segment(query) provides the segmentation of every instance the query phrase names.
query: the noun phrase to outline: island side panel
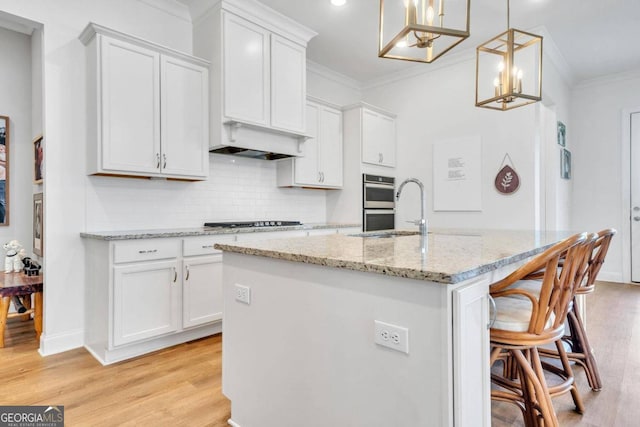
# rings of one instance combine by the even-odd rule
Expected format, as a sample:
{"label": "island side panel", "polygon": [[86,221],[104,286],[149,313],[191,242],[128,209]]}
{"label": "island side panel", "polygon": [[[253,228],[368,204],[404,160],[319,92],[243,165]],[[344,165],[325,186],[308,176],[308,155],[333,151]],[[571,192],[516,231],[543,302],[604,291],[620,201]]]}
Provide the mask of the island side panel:
{"label": "island side panel", "polygon": [[[240,427],[297,425],[324,427],[328,425],[365,425],[370,426],[409,425],[450,425],[451,391],[445,371],[449,365],[450,290],[443,284],[226,252],[224,258],[223,392],[232,401],[232,420]],[[383,347],[374,343],[374,319],[409,328],[409,355]],[[251,305],[235,301],[235,284],[251,287]]]}

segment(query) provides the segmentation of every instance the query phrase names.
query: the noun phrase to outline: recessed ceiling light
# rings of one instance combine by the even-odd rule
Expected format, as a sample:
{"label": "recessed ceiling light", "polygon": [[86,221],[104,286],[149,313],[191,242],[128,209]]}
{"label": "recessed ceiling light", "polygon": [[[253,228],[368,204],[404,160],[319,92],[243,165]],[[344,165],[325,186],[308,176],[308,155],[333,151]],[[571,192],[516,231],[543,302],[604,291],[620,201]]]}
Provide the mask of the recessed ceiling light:
{"label": "recessed ceiling light", "polygon": [[331,0],[331,3],[335,6],[342,6],[346,4],[346,0]]}

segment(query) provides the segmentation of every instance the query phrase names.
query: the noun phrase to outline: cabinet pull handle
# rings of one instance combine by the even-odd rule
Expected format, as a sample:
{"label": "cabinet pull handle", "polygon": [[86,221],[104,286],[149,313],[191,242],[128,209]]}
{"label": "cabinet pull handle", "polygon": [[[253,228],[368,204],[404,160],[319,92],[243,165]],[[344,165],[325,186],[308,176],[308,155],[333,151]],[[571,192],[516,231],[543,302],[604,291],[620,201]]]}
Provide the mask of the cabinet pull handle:
{"label": "cabinet pull handle", "polygon": [[320,181],[321,183],[321,174],[322,173],[318,172],[318,179],[317,177],[319,183]]}
{"label": "cabinet pull handle", "polygon": [[163,169],[166,169],[167,163],[167,159],[166,154],[163,154]]}
{"label": "cabinet pull handle", "polygon": [[185,266],[186,270],[186,276],[185,280],[188,281],[189,279],[190,274],[189,267],[188,265]]}
{"label": "cabinet pull handle", "polygon": [[156,157],[157,161],[156,168],[159,169],[160,167],[160,154],[158,153],[157,152]]}
{"label": "cabinet pull handle", "polygon": [[138,250],[139,254],[147,254],[152,253],[156,253],[159,251],[156,249],[152,249],[154,250]]}
{"label": "cabinet pull handle", "polygon": [[202,247],[203,249],[207,249],[214,248],[214,244],[209,244],[211,245],[202,245]]}
{"label": "cabinet pull handle", "polygon": [[173,283],[176,283],[177,279],[177,271],[175,267],[173,267],[174,276]]}
{"label": "cabinet pull handle", "polygon": [[490,312],[492,312],[490,323],[487,325],[487,329],[491,329],[493,326],[497,318],[497,309],[496,304],[494,298],[490,295],[488,295],[488,300],[490,304]]}

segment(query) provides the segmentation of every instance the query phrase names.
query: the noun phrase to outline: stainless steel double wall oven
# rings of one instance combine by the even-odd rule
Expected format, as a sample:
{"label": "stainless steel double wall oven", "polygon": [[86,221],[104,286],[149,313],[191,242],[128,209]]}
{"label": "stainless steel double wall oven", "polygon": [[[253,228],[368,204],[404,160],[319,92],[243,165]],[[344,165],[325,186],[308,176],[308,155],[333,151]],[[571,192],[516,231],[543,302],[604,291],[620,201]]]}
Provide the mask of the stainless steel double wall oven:
{"label": "stainless steel double wall oven", "polygon": [[363,174],[363,230],[368,231],[395,229],[395,178],[368,174]]}

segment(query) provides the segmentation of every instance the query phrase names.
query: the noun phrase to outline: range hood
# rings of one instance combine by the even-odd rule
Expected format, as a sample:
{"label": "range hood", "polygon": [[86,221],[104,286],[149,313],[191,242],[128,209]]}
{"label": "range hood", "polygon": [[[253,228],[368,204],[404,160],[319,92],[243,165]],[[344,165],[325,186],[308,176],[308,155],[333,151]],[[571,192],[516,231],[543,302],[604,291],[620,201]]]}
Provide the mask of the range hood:
{"label": "range hood", "polygon": [[210,146],[209,153],[232,155],[265,160],[276,160],[294,157],[304,157],[304,141],[309,138],[307,135],[275,130],[261,126],[234,121],[223,122],[221,144]]}

